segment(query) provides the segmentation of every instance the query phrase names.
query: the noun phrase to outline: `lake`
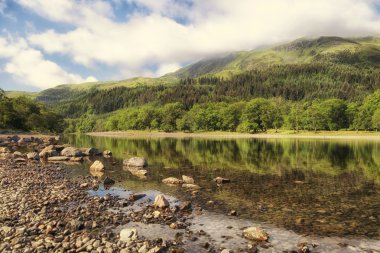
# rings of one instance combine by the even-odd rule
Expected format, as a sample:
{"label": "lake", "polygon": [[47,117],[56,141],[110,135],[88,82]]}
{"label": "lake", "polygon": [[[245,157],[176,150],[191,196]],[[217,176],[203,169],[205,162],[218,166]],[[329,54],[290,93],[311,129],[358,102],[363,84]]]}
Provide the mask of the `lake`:
{"label": "lake", "polygon": [[[184,175],[193,176],[196,183],[202,187],[199,196],[194,200],[206,210],[218,214],[225,214],[235,209],[240,219],[250,220],[266,224],[302,235],[325,237],[362,238],[375,241],[377,246],[380,238],[380,142],[356,140],[280,139],[234,139],[170,138],[116,138],[81,135],[70,135],[65,138],[75,147],[95,147],[101,150],[107,149],[113,151],[113,158],[105,161],[107,169],[104,174],[118,181],[114,187],[137,191],[155,190],[182,199],[188,199],[190,195],[180,188],[164,185],[160,180],[171,176],[180,178]],[[142,179],[134,176],[129,172],[122,169],[122,160],[136,156],[145,157],[149,162],[147,178]],[[71,167],[73,175],[88,174],[88,163]],[[211,180],[218,176],[230,179],[231,183],[219,186]]]}

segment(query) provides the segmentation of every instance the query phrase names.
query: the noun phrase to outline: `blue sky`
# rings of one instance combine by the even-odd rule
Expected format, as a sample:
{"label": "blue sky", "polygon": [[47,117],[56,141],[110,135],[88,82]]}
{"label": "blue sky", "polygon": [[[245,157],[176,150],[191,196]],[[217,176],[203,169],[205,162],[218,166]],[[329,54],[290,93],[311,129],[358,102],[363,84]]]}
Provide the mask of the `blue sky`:
{"label": "blue sky", "polygon": [[238,0],[57,0],[0,0],[0,88],[7,90],[20,90],[37,91],[58,85],[97,81],[119,80],[139,76],[147,76],[156,77],[175,70],[189,63],[208,57],[232,51],[249,50],[259,46],[288,41],[301,37],[329,35],[353,37],[380,34],[380,0]]}

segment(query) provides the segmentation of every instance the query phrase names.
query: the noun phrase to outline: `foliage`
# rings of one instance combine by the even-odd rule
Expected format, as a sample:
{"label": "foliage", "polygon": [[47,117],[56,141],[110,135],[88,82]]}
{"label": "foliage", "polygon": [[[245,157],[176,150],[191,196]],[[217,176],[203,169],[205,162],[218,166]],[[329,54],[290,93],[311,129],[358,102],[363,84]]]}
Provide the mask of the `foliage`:
{"label": "foliage", "polygon": [[380,108],[379,108],[377,109],[376,109],[372,117],[372,126],[377,132],[380,128]]}
{"label": "foliage", "polygon": [[40,131],[59,132],[63,131],[64,127],[63,117],[56,113],[52,111],[47,109],[47,107],[40,103],[38,103],[31,99],[23,96],[12,98],[6,97],[4,91],[0,89],[0,129],[24,130],[25,131]]}
{"label": "foliage", "polygon": [[[315,39],[303,39],[272,48],[241,52],[198,62],[161,78],[135,79],[125,81],[76,85],[63,85],[41,92],[36,99],[51,106],[64,116],[68,125],[66,131],[126,130],[131,129],[143,130],[158,129],[164,131],[240,131],[254,133],[272,128],[279,129],[308,130],[312,131],[348,129],[363,130],[377,130],[375,111],[380,107],[380,75],[379,63],[380,55],[378,39],[372,37],[357,39],[347,39],[336,37],[322,37]],[[35,114],[28,123],[33,125],[40,120]],[[18,121],[17,117],[11,117],[13,121]],[[6,115],[2,115],[4,122]],[[22,124],[15,122],[11,124]]]}

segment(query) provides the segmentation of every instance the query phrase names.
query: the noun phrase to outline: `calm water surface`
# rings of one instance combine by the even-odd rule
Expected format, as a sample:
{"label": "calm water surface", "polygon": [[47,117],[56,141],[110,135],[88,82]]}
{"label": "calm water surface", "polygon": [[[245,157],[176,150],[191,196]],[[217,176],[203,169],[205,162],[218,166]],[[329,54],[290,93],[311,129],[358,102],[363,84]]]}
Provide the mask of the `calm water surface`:
{"label": "calm water surface", "polygon": [[[95,137],[83,135],[69,135],[66,140],[71,144],[78,147],[95,147],[101,150],[110,149],[113,153],[113,158],[105,161],[107,168],[105,175],[117,180],[117,187],[135,191],[157,190],[184,200],[188,195],[180,188],[163,185],[161,181],[164,177],[186,175],[194,177],[196,183],[202,187],[198,202],[209,211],[225,213],[233,209],[238,212],[239,218],[262,222],[304,235],[350,237],[380,240],[380,143],[367,141],[272,139],[176,139],[172,138],[142,139]],[[122,169],[122,160],[135,156],[145,157],[149,164],[147,178],[141,179]],[[88,163],[72,168],[72,174],[88,174]],[[211,180],[218,176],[231,179],[231,183],[219,187]],[[210,199],[215,204],[207,204]]]}

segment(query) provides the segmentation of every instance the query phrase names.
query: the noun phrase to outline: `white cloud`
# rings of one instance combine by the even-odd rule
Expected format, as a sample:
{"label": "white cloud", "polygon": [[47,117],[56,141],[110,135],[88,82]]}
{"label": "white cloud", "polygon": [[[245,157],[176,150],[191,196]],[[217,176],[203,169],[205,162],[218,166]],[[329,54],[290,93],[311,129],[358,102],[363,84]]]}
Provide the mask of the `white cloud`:
{"label": "white cloud", "polygon": [[85,82],[97,82],[98,81],[94,76],[90,76],[86,78]]}
{"label": "white cloud", "polygon": [[40,0],[15,0],[18,4],[35,12],[40,15],[53,21],[62,22],[70,24],[81,25],[83,26],[96,24],[97,20],[101,22],[112,16],[113,14],[112,6],[105,1],[97,0],[82,0],[78,1],[72,0],[56,0],[52,1]]}
{"label": "white cloud", "polygon": [[176,70],[180,69],[181,66],[179,64],[175,63],[164,64],[160,65],[156,72],[158,74],[156,75],[162,76],[168,73],[171,73],[176,71]]}
{"label": "white cloud", "polygon": [[[14,40],[5,39],[0,37],[0,59],[6,59],[7,62],[2,70],[12,75],[12,77],[23,84],[30,85],[41,88],[48,88],[59,84],[84,82],[85,80],[79,75],[67,72],[54,62],[45,59],[41,52],[30,47],[24,39]],[[95,80],[94,78],[89,80]]]}
{"label": "white cloud", "polygon": [[[127,77],[143,74],[158,75],[174,70],[184,63],[228,51],[253,49],[258,46],[271,44],[306,36],[334,35],[341,36],[361,36],[380,32],[380,16],[373,6],[378,0],[272,0],[189,0],[185,1],[167,0],[123,0],[129,3],[134,3],[150,10],[150,14],[135,13],[124,23],[115,21],[112,5],[107,2],[99,0],[57,0],[53,1],[37,0],[16,0],[19,4],[52,21],[68,23],[74,28],[67,32],[59,32],[52,30],[31,34],[27,38],[31,44],[42,49],[46,53],[56,53],[69,56],[73,61],[88,67],[93,67],[99,63],[114,67],[120,73],[126,73]],[[184,25],[176,22],[173,18],[188,20]],[[153,74],[151,65],[159,66]],[[120,4],[121,0],[113,0]]]}

